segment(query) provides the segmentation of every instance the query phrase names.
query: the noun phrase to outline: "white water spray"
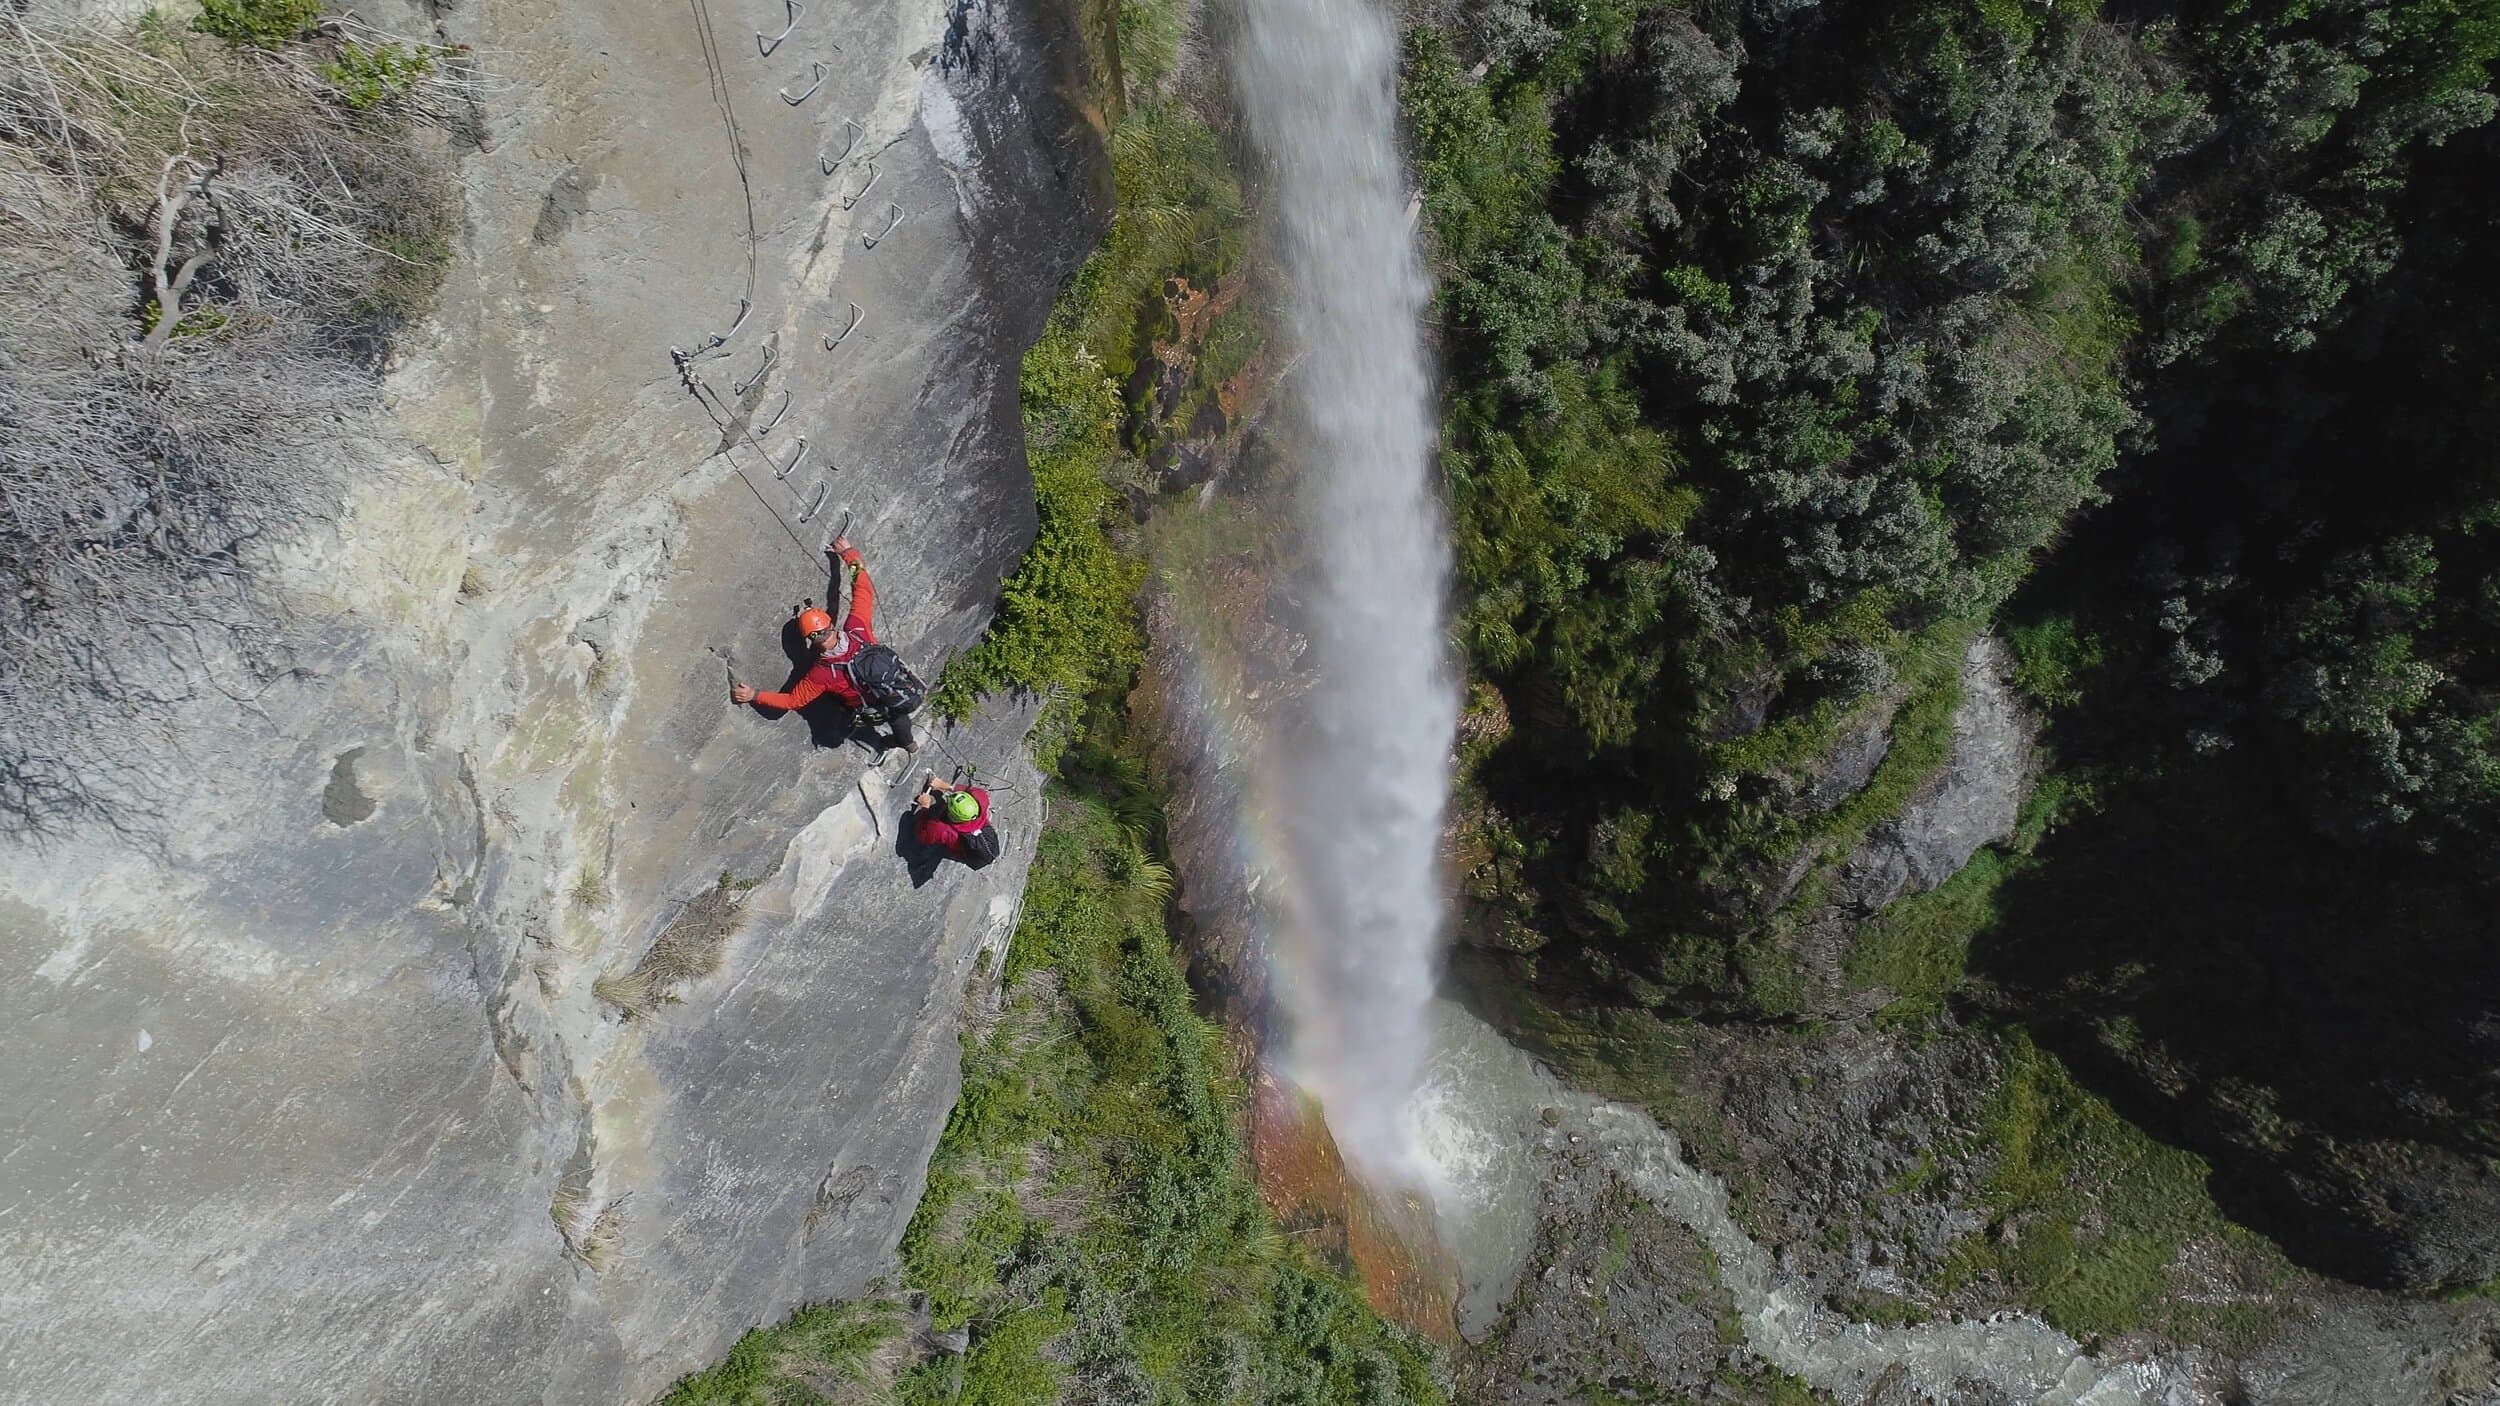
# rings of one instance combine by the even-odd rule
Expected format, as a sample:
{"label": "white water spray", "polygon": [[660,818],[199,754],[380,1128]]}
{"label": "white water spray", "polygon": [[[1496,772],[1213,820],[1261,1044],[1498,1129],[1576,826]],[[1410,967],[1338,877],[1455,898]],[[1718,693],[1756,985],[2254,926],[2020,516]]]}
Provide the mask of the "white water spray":
{"label": "white water spray", "polygon": [[1428,1017],[1445,914],[1438,854],[1457,704],[1444,631],[1451,553],[1429,478],[1436,431],[1419,323],[1429,291],[1411,233],[1394,127],[1395,37],[1368,0],[1249,0],[1238,64],[1240,88],[1254,134],[1270,166],[1299,366],[1288,388],[1304,439],[1299,510],[1307,539],[1309,646],[1319,682],[1272,731],[1284,818],[1286,895],[1274,944],[1290,1072],[1321,1099],[1332,1132],[1349,1161],[1377,1183],[1412,1180],[1408,1107],[1429,1048]]}

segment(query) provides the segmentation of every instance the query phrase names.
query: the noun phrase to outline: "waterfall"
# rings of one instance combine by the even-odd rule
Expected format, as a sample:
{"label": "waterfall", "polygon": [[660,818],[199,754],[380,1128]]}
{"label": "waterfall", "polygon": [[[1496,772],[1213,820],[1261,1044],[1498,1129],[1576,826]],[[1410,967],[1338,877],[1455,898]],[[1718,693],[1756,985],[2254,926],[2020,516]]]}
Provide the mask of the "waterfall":
{"label": "waterfall", "polygon": [[1287,316],[1299,363],[1288,387],[1302,466],[1296,504],[1305,539],[1302,597],[1316,682],[1269,729],[1284,884],[1271,943],[1290,1074],[1320,1099],[1331,1131],[1351,1163],[1378,1184],[1413,1180],[1409,1105],[1430,1046],[1428,1017],[1446,912],[1438,853],[1457,703],[1444,626],[1451,554],[1433,486],[1434,410],[1419,323],[1430,291],[1409,225],[1395,130],[1396,39],[1385,16],[1364,0],[1250,0],[1236,66],[1244,106],[1271,175],[1271,203],[1288,285]]}

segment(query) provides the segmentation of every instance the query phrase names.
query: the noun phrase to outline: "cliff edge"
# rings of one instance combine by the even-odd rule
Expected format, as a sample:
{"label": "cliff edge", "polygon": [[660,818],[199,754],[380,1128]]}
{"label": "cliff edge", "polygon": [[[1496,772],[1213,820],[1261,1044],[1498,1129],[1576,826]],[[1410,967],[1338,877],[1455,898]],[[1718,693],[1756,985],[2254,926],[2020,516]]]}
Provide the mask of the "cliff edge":
{"label": "cliff edge", "polygon": [[[0,947],[22,974],[0,1003],[11,1036],[0,1238],[0,1401],[641,1401],[799,1302],[857,1293],[890,1261],[957,1086],[955,1012],[1008,938],[1039,821],[1039,780],[1020,748],[1024,714],[1003,706],[882,761],[831,726],[726,706],[729,675],[779,687],[792,662],[777,634],[800,599],[828,593],[820,542],[846,519],[877,580],[880,633],[928,676],[974,640],[1035,523],[1017,416],[1016,361],[1100,221],[1095,139],[1060,93],[1057,37],[1031,12],[855,0],[750,9],[515,3],[365,18],[471,48],[489,79],[462,172],[468,232],[436,316],[402,341],[385,387],[392,424],[341,428],[364,471],[335,519],[270,556],[305,643],[276,687],[176,719],[183,745],[149,763],[162,809],[126,834],[61,833],[0,849]],[[997,788],[1008,854],[988,870],[912,871],[896,841],[916,772],[965,762]]]}

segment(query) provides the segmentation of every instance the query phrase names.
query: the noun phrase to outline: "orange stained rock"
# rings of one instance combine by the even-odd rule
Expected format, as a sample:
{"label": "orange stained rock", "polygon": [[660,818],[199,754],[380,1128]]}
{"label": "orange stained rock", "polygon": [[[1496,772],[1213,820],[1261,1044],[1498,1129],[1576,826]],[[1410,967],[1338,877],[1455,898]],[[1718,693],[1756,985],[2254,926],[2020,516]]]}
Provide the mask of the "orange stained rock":
{"label": "orange stained rock", "polygon": [[1256,1076],[1251,1112],[1251,1152],[1260,1194],[1283,1230],[1355,1280],[1376,1312],[1446,1343],[1456,1343],[1455,1302],[1456,1269],[1432,1238],[1429,1207],[1417,1199],[1383,1203],[1344,1164],[1315,1102],[1289,1084],[1262,1070]]}

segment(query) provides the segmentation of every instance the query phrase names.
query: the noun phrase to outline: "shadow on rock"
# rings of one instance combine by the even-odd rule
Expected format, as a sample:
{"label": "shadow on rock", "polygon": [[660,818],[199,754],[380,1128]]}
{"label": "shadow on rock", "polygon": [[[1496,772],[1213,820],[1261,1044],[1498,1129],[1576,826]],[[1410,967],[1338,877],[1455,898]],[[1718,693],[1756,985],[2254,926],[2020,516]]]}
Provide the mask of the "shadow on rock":
{"label": "shadow on rock", "polygon": [[912,884],[915,889],[925,886],[934,876],[946,858],[945,852],[918,839],[917,811],[906,800],[894,827],[896,837],[894,851],[905,863]]}
{"label": "shadow on rock", "polygon": [[2299,807],[2255,767],[2223,761],[2165,778],[2158,793],[2115,794],[2102,813],[2073,822],[2042,849],[2045,862],[2006,885],[1994,931],[1973,948],[1970,964],[1990,993],[2134,1120],[2211,1159],[2214,1192],[2227,1213],[2275,1238],[2298,1261],[2359,1282],[2414,1292],[2484,1283],[2500,1272],[2500,957],[2488,898],[2427,857],[2369,855],[2325,841],[2298,822]]}

